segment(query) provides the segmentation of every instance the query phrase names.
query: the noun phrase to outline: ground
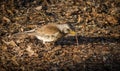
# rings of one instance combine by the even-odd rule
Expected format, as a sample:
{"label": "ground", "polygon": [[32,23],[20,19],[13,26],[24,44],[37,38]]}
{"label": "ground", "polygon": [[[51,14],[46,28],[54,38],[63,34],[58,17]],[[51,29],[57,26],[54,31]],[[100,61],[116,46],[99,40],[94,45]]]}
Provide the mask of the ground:
{"label": "ground", "polygon": [[[102,71],[120,71],[120,39],[119,41],[120,33],[120,1],[118,0],[65,0],[67,1],[61,0],[27,0],[29,1],[21,0],[15,0],[7,1],[1,0],[0,5],[0,40],[0,67],[1,71],[39,71],[43,70],[52,71]],[[53,23],[62,24],[66,23],[71,24],[75,27],[75,31],[77,32],[77,36],[72,36],[68,35],[64,37],[53,45],[48,47],[45,47],[41,42],[41,41],[32,36],[26,37],[19,37],[18,35],[16,39],[12,36],[17,33],[27,31],[41,26],[49,23]]]}

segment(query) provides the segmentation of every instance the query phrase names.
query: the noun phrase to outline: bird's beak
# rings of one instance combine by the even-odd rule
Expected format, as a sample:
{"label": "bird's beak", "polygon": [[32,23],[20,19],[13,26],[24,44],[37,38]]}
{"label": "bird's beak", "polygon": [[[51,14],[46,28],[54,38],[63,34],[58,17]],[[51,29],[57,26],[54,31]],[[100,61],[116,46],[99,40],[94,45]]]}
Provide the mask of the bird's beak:
{"label": "bird's beak", "polygon": [[70,30],[70,34],[72,35],[76,35],[76,32],[72,30]]}

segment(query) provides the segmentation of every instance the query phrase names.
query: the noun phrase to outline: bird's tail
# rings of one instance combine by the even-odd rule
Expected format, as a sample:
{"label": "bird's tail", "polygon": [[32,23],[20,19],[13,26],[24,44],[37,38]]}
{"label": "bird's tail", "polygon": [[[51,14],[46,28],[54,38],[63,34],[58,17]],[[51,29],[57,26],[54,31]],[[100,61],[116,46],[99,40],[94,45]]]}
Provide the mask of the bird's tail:
{"label": "bird's tail", "polygon": [[27,38],[29,36],[34,36],[35,34],[35,29],[32,30],[23,32],[20,32],[12,35],[14,36],[11,37],[15,38],[24,39],[22,38]]}

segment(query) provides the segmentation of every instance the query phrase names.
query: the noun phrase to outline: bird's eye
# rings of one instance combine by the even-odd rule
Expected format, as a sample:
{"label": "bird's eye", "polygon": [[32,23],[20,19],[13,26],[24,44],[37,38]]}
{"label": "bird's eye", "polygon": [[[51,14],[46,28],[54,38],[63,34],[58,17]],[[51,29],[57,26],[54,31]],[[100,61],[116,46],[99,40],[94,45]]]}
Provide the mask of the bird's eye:
{"label": "bird's eye", "polygon": [[70,32],[70,29],[67,29],[68,32]]}
{"label": "bird's eye", "polygon": [[65,28],[64,33],[69,33],[70,31],[70,29],[66,29]]}

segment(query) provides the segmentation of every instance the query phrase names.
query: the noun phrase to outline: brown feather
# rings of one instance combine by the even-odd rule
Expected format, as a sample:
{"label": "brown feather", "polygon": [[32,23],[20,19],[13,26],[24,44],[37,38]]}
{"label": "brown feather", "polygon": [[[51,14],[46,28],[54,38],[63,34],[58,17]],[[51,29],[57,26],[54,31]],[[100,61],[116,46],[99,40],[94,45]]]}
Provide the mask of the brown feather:
{"label": "brown feather", "polygon": [[35,31],[36,33],[45,34],[51,35],[56,33],[57,32],[61,32],[56,26],[56,24],[48,24],[46,25],[45,25],[40,28],[39,28]]}

